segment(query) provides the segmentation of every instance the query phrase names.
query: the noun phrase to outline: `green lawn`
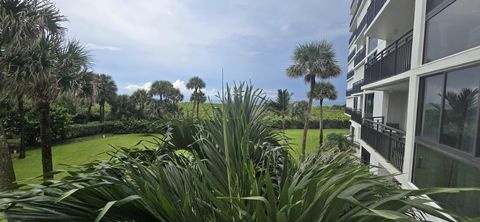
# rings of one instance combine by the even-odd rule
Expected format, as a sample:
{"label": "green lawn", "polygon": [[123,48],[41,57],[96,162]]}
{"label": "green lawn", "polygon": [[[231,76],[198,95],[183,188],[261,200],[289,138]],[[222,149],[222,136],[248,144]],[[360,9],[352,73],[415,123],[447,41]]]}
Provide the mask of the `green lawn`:
{"label": "green lawn", "polygon": [[[101,136],[95,136],[71,140],[65,143],[54,145],[53,150],[53,155],[54,169],[66,169],[66,165],[72,165],[88,163],[94,160],[104,159],[108,158],[106,151],[112,150],[112,146],[134,147],[140,140],[152,140],[152,138],[145,135],[137,134],[129,134],[127,135],[108,135],[104,138]],[[39,176],[41,175],[41,150],[38,148],[27,151],[27,158],[22,160],[14,158],[14,167],[17,179],[19,181]],[[292,155],[298,160],[302,134],[303,130],[299,129],[294,129],[290,130],[286,130],[286,134],[291,140],[293,146]],[[318,130],[309,130],[306,153],[311,153],[317,148],[318,140]],[[326,129],[325,136],[330,133],[337,133],[348,134],[348,129]],[[143,147],[143,145],[150,145],[147,143],[143,143],[138,147]],[[33,180],[28,182],[34,182],[38,180]]]}
{"label": "green lawn", "polygon": [[[286,135],[291,139],[290,142],[291,143],[293,147],[292,154],[294,156],[295,160],[299,160],[300,149],[302,142],[303,129],[288,129],[290,130],[286,130]],[[312,129],[308,131],[307,138],[306,154],[309,155],[307,154],[314,152],[317,148],[318,150],[319,137],[319,133],[318,129]],[[328,134],[333,133],[348,134],[350,130],[346,129],[326,129],[324,132],[324,139]]]}
{"label": "green lawn", "polygon": [[[54,169],[65,169],[67,165],[72,165],[88,163],[94,160],[105,159],[109,157],[105,152],[113,149],[110,145],[117,146],[134,147],[140,140],[148,140],[153,141],[152,137],[139,134],[130,134],[128,135],[106,135],[104,139],[102,136],[95,136],[71,140],[65,143],[54,145],[52,150]],[[27,179],[41,175],[41,151],[38,147],[37,149],[28,150],[26,159],[20,160],[16,158],[13,159],[14,168],[16,175],[18,181]],[[137,147],[143,147],[143,145],[151,145],[145,142]]]}

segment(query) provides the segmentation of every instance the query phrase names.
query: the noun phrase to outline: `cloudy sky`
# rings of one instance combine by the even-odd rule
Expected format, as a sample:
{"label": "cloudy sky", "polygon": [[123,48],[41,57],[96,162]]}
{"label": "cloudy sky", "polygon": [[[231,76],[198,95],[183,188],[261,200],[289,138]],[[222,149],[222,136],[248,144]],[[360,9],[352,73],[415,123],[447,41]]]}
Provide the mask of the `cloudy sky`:
{"label": "cloudy sky", "polygon": [[348,11],[350,1],[344,0],[158,0],[56,0],[56,5],[68,18],[68,36],[84,42],[94,57],[93,71],[111,75],[118,85],[120,94],[129,94],[140,88],[148,88],[153,80],[167,80],[183,91],[187,98],[189,93],[184,86],[190,77],[197,75],[204,79],[207,85],[207,94],[212,95],[221,87],[221,71],[223,67],[226,82],[241,81],[250,81],[257,87],[262,88],[270,94],[280,88],[286,88],[293,92],[295,100],[305,99],[307,87],[301,79],[288,79],[285,70],[292,62],[291,55],[298,43],[327,39],[334,44],[338,59],[343,71],[340,77],[330,81],[336,85],[339,92],[339,99],[336,103],[344,103],[347,50],[349,16]]}

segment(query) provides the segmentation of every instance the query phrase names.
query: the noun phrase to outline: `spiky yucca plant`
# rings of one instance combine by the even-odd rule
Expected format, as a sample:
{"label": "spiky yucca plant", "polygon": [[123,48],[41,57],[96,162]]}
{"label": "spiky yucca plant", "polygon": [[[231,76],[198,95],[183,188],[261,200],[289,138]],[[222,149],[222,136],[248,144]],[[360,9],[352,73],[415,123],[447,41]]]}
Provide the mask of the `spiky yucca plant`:
{"label": "spiky yucca plant", "polygon": [[[185,138],[186,133],[170,133],[158,143],[159,149],[155,151],[137,152],[133,156],[130,150],[120,150],[111,154],[113,159],[106,161],[97,161],[68,172],[69,176],[57,181],[50,181],[41,185],[25,185],[13,190],[0,193],[0,211],[6,218],[26,221],[326,221],[424,221],[424,215],[433,215],[449,221],[457,220],[464,221],[470,219],[451,214],[452,218],[443,215],[448,212],[428,205],[431,201],[421,195],[445,192],[457,192],[477,189],[446,189],[402,190],[390,182],[390,178],[372,175],[367,167],[362,165],[348,152],[333,148],[326,148],[311,156],[300,166],[293,164],[280,134],[264,125],[263,120],[267,108],[261,92],[250,86],[242,85],[227,90],[222,96],[222,109],[216,111],[210,121],[188,127],[196,127],[195,148],[171,153],[173,141],[168,141],[177,135]],[[181,124],[168,130],[181,128]]]}

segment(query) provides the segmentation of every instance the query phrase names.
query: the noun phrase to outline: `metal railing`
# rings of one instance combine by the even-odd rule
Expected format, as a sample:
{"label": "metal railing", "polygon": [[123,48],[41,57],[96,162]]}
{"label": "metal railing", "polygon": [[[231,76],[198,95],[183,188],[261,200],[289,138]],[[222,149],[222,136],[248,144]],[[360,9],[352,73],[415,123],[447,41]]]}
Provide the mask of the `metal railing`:
{"label": "metal railing", "polygon": [[396,168],[401,171],[403,170],[403,163],[405,151],[405,132],[385,125],[383,123],[383,116],[381,121],[375,121],[374,119],[379,117],[371,117],[369,118],[364,118],[361,129],[361,139],[369,145],[379,153]]}
{"label": "metal railing", "polygon": [[354,74],[354,70],[353,70],[347,73],[347,79],[351,78],[351,76],[352,78]]}
{"label": "metal railing", "polygon": [[351,52],[348,56],[348,62],[351,61],[352,57],[353,59],[356,53],[356,51],[355,50]]}
{"label": "metal railing", "polygon": [[360,110],[352,110],[351,119],[356,122],[360,124],[362,123],[362,111]]}
{"label": "metal railing", "polygon": [[402,73],[411,69],[412,42],[413,30],[411,30],[404,35],[386,48],[382,51],[367,59],[367,62],[365,66],[365,80],[366,84],[372,83],[395,75]]}
{"label": "metal railing", "polygon": [[356,66],[364,60],[366,55],[366,51],[365,47],[363,48],[358,52],[357,53],[355,56],[354,61],[354,66]]}
{"label": "metal railing", "polygon": [[345,107],[345,113],[349,115],[352,115],[353,111],[353,109],[349,107]]}
{"label": "metal railing", "polygon": [[361,88],[364,84],[364,80],[362,78],[361,80],[354,82],[352,88],[352,94],[362,92]]}
{"label": "metal railing", "polygon": [[378,14],[381,9],[382,9],[386,2],[386,0],[372,0],[367,10],[366,19],[367,26],[369,26],[373,21]]}

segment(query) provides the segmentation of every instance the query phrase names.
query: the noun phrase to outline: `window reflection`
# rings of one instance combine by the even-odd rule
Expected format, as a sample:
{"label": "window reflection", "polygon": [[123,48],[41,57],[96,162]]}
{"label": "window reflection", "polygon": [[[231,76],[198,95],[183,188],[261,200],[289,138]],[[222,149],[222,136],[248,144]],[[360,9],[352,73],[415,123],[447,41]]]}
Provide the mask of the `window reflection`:
{"label": "window reflection", "polygon": [[474,148],[475,144],[476,129],[478,124],[477,118],[478,116],[478,97],[480,81],[480,69],[477,67],[451,72],[447,76],[447,82],[446,93],[444,98],[445,102],[443,117],[442,134],[439,141],[443,144],[460,149],[467,152],[472,152]]}
{"label": "window reflection", "polygon": [[[446,56],[451,55],[476,46],[480,45],[480,1],[476,0],[456,0],[456,1],[437,14],[426,22],[425,56],[424,61],[427,63]],[[428,1],[432,8],[433,7],[442,2],[432,1]]]}
{"label": "window reflection", "polygon": [[425,78],[424,89],[424,95],[423,102],[424,100],[423,109],[423,115],[422,136],[432,138],[430,139],[438,140],[439,133],[440,119],[440,115],[442,107],[442,98],[444,82],[444,75],[436,75]]}

